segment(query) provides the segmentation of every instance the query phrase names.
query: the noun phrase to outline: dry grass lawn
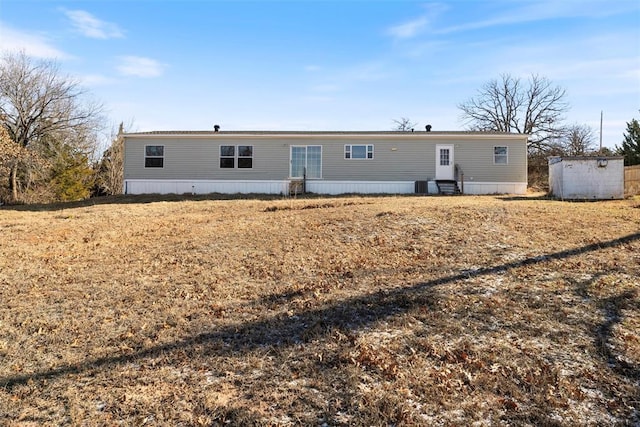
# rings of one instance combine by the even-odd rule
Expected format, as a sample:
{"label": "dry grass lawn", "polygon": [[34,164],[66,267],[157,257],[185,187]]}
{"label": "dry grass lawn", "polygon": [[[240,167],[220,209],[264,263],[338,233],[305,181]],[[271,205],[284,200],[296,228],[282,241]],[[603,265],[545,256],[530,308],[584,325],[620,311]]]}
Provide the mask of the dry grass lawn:
{"label": "dry grass lawn", "polygon": [[63,425],[315,425],[322,426],[363,425],[640,425],[640,200],[573,203],[534,198],[482,197],[370,197],[228,200],[175,198],[104,199],[111,203],[0,208],[0,424],[10,426]]}

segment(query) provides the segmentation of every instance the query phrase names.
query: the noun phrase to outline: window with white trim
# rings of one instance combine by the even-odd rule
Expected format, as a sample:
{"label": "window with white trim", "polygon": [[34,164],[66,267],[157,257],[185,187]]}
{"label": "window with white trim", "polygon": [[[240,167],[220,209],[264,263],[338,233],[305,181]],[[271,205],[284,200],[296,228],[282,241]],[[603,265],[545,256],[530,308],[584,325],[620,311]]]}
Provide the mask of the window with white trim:
{"label": "window with white trim", "polygon": [[504,146],[495,146],[494,149],[494,164],[508,164],[508,147]]}
{"label": "window with white trim", "polygon": [[164,162],[164,145],[145,145],[145,168],[163,168]]}
{"label": "window with white trim", "polygon": [[235,168],[235,146],[231,145],[220,145],[220,168]]}
{"label": "window with white trim", "polygon": [[344,158],[347,159],[374,159],[374,145],[345,145]]}
{"label": "window with white trim", "polygon": [[221,145],[220,148],[220,163],[219,161],[220,168],[252,168],[253,164],[253,146],[249,145],[241,145],[237,146],[231,145]]}

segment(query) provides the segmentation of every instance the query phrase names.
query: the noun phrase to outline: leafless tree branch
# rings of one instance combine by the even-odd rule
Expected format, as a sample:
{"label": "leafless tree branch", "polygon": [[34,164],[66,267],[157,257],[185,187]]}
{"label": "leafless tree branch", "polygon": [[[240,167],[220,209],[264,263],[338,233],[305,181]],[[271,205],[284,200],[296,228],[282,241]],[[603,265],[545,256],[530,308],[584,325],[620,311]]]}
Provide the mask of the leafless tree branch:
{"label": "leafless tree branch", "polygon": [[566,91],[558,86],[554,86],[548,79],[533,74],[526,83],[508,74],[502,74],[499,79],[492,80],[483,85],[476,96],[458,105],[462,113],[462,119],[469,129],[475,130],[525,133],[530,135],[529,146],[531,151],[541,150],[552,145],[556,139],[562,135],[565,130],[562,126],[563,116],[569,107],[566,101]]}
{"label": "leafless tree branch", "polygon": [[413,131],[417,125],[417,123],[416,122],[412,122],[409,118],[402,117],[399,119],[394,119],[393,122],[395,125],[393,129],[394,130],[396,131],[409,132]]}
{"label": "leafless tree branch", "polygon": [[[57,64],[53,61],[44,60],[35,61],[22,52],[5,54],[0,60],[0,123],[7,132],[11,141],[21,148],[34,152],[50,145],[54,142],[72,147],[76,150],[86,151],[96,144],[96,135],[101,126],[103,109],[102,105],[89,99],[87,93],[75,79],[61,75]],[[11,171],[10,184],[14,199],[17,198],[17,172],[20,162],[15,160]]]}

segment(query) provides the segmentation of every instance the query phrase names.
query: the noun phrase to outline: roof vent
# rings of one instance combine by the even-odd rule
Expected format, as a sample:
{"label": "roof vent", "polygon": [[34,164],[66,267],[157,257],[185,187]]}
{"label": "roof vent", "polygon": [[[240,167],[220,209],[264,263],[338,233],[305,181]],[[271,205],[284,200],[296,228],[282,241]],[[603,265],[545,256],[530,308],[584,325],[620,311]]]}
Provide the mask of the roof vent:
{"label": "roof vent", "polygon": [[220,128],[220,126],[216,124],[215,126],[214,124],[214,132],[219,132]]}
{"label": "roof vent", "polygon": [[432,126],[429,124],[425,126],[426,132],[431,132]]}

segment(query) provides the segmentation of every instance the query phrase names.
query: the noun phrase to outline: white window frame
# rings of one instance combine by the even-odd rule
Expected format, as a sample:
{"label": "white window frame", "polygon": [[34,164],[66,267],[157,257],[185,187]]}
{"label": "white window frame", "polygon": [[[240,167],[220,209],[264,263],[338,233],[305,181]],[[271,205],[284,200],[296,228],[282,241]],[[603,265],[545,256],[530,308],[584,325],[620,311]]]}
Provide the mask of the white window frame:
{"label": "white window frame", "polygon": [[[374,144],[344,144],[344,159],[349,160],[374,160]],[[365,157],[359,157],[353,158],[353,146],[365,147]]]}
{"label": "white window frame", "polygon": [[[508,165],[508,146],[494,146],[493,149],[493,164],[496,165]],[[505,150],[504,154],[500,154],[495,151],[498,149],[503,149]],[[500,158],[504,158],[504,162],[498,162],[497,159]]]}
{"label": "white window frame", "polygon": [[[150,169],[159,169],[164,168],[164,160],[165,154],[164,156],[165,145],[161,144],[148,144],[144,146],[144,167]],[[147,148],[150,147],[162,147],[162,154],[161,156],[153,155],[147,155]],[[159,159],[157,158],[162,159],[162,166],[147,166],[147,159]]]}

